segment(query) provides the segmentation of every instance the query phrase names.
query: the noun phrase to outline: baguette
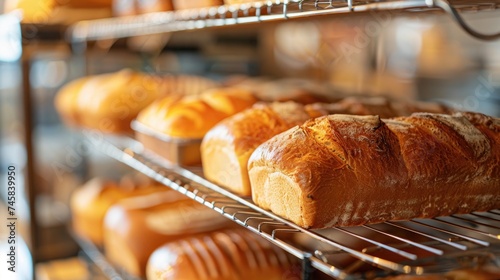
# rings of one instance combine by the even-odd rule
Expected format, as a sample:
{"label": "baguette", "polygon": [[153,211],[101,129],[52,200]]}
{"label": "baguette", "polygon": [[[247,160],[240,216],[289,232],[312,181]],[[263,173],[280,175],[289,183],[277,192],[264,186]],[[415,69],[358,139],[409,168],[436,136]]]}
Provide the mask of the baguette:
{"label": "baguette", "polygon": [[391,101],[385,98],[346,98],[339,102],[330,104],[320,103],[305,106],[294,102],[263,104],[257,104],[252,108],[228,118],[209,131],[203,140],[201,148],[204,173],[206,178],[241,195],[250,196],[251,191],[247,168],[248,160],[251,154],[258,146],[274,136],[304,122],[310,118],[333,114],[359,114],[363,115],[370,114],[379,115],[383,117],[391,117],[409,115],[414,112],[422,112],[449,113],[450,109],[435,103],[411,102],[403,102]]}
{"label": "baguette", "polygon": [[418,113],[408,117],[382,120],[377,116],[360,116],[332,115],[310,120],[275,137],[263,144],[251,155],[248,166],[253,201],[262,208],[267,209],[306,228],[322,228],[338,226],[351,226],[385,221],[432,217],[500,208],[500,120],[477,113],[457,113],[453,115]]}

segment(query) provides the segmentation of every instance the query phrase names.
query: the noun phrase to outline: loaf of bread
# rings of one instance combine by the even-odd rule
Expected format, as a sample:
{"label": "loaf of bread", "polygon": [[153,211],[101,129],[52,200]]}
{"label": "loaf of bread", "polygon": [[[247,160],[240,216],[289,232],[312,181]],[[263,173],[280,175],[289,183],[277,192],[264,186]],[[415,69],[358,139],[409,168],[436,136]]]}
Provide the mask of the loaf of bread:
{"label": "loaf of bread", "polygon": [[262,208],[267,209],[305,228],[321,228],[339,226],[351,226],[385,221],[418,218],[427,218],[458,213],[487,210],[500,207],[500,120],[477,113],[457,113],[453,115],[422,113],[417,113],[412,116],[383,120],[376,116],[331,115],[310,120],[274,137],[257,148],[251,156],[248,165],[253,201]]}
{"label": "loaf of bread", "polygon": [[203,8],[222,5],[224,1],[220,0],[172,0],[173,2],[174,8],[177,10],[190,9]]}
{"label": "loaf of bread", "polygon": [[218,213],[174,191],[168,191],[149,195],[122,200],[110,208],[105,217],[104,224],[104,250],[107,257],[112,263],[122,268],[133,276],[144,276],[147,261],[151,253],[162,244],[193,234],[208,232],[232,225],[230,221]]}
{"label": "loaf of bread", "polygon": [[144,74],[138,73],[128,70],[124,70],[116,73],[93,76],[78,79],[70,83],[61,89],[56,98],[56,107],[64,119],[68,119],[69,124],[77,124],[85,127],[97,129],[106,132],[118,132],[130,130],[130,121],[135,118],[139,111],[157,98],[161,96],[162,92],[161,88],[162,80],[158,78]]}
{"label": "loaf of bread", "polygon": [[130,132],[130,121],[135,119],[139,112],[155,100],[165,96],[180,94],[197,94],[201,91],[213,87],[215,83],[200,77],[182,76],[178,77],[170,76],[163,77],[127,70],[123,70],[115,73],[91,76],[78,79],[69,83],[58,92],[55,101],[56,108],[65,123],[99,130],[103,132]]}
{"label": "loaf of bread", "polygon": [[100,178],[95,178],[89,181],[72,194],[70,202],[70,206],[73,218],[72,221],[73,230],[79,235],[91,241],[98,246],[102,246],[103,240],[103,231],[102,226],[106,212],[113,204],[125,198],[149,194],[166,190],[166,187],[161,185],[150,182],[146,184],[132,181],[129,177],[118,183]]}
{"label": "loaf of bread", "polygon": [[192,236],[166,244],[155,251],[149,259],[147,267],[147,280],[177,279],[234,280],[247,280],[264,279],[268,280],[295,279],[300,277],[291,273],[291,262],[287,254],[267,241],[244,229],[213,232],[209,234]]}
{"label": "loaf of bread", "polygon": [[223,119],[241,111],[251,106],[257,101],[251,92],[237,88],[221,88],[209,90],[198,96],[174,96],[165,98],[152,104],[142,111],[137,118],[138,122],[151,129],[159,133],[172,137],[187,139],[192,138],[197,139],[201,139],[206,133],[210,129]]}
{"label": "loaf of bread", "polygon": [[299,125],[311,118],[331,114],[346,114],[379,115],[385,117],[405,116],[415,112],[424,112],[446,113],[450,110],[440,104],[419,102],[401,102],[393,101],[383,98],[345,98],[339,102],[330,104],[321,103],[304,106],[293,102],[265,104],[260,104],[224,120],[206,134],[202,142],[201,149],[204,174],[206,178],[239,194],[247,196],[251,195],[250,183],[248,177],[247,165],[250,155],[258,146],[274,136],[294,126]]}

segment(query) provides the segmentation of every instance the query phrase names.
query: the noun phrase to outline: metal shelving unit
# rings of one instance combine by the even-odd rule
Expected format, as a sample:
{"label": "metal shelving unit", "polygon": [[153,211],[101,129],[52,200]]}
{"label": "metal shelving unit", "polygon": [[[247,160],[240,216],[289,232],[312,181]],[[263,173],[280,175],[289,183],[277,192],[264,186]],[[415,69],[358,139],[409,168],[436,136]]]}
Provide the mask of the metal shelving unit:
{"label": "metal shelving unit", "polygon": [[193,171],[180,167],[171,165],[166,161],[142,148],[141,144],[132,139],[123,137],[112,137],[88,131],[83,133],[86,141],[109,156],[137,170],[215,211],[266,239],[303,261],[303,279],[309,279],[309,265],[337,279],[362,279],[393,274],[418,274],[436,273],[488,263],[500,266],[500,210],[431,219],[417,219],[410,221],[399,221],[356,227],[321,230],[310,230],[304,229],[253,204],[250,199],[238,196],[204,179],[198,170]]}
{"label": "metal shelving unit", "polygon": [[[204,179],[199,170],[191,170],[171,165],[157,156],[144,150],[141,145],[132,139],[106,136],[98,132],[83,131],[83,139],[106,154],[221,214],[273,243],[301,260],[303,264],[303,279],[310,279],[311,266],[337,279],[366,279],[394,274],[418,274],[436,273],[488,263],[500,266],[500,210],[424,220],[401,221],[347,228],[336,228],[324,230],[307,230],[258,207],[248,198],[242,198]],[[228,5],[201,9],[154,13],[127,17],[82,21],[71,26],[66,33],[66,39],[73,44],[75,52],[81,54],[85,52],[87,42],[147,35],[271,22],[373,12],[444,12],[449,15],[470,35],[483,40],[500,39],[500,34],[484,34],[473,29],[461,17],[462,12],[490,11],[500,9],[500,0],[487,0],[479,2],[463,0],[403,0],[381,1],[333,0],[328,1],[310,0],[274,0],[236,5]],[[83,250],[96,265],[111,279],[128,279],[111,267],[96,247],[77,239]]]}
{"label": "metal shelving unit", "polygon": [[459,12],[468,11],[476,11],[495,10],[500,7],[500,0],[487,0],[478,2],[459,0],[393,0],[389,1],[385,0],[380,1],[334,0],[325,1],[313,0],[276,0],[234,5],[227,5],[208,8],[167,12],[161,12],[135,16],[96,20],[82,21],[72,26],[68,32],[68,40],[74,43],[83,43],[89,41],[108,39],[115,39],[136,36],[201,29],[265,22],[272,22],[330,15],[336,15],[369,12],[418,11],[443,11],[448,14],[470,35],[483,40],[492,40],[500,38],[500,33],[492,34],[484,34],[475,30],[467,24],[461,16]]}

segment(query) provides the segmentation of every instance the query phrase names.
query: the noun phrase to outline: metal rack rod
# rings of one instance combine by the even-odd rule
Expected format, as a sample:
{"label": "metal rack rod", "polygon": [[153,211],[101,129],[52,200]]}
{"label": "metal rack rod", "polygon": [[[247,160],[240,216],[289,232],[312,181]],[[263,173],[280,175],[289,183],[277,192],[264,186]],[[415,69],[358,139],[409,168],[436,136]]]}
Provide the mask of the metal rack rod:
{"label": "metal rack rod", "polygon": [[328,1],[308,0],[276,0],[234,5],[225,5],[216,7],[177,11],[161,12],[134,16],[84,21],[79,22],[70,27],[67,34],[67,39],[73,43],[106,39],[114,39],[145,35],[192,30],[264,22],[271,22],[318,16],[366,12],[395,11],[416,11],[439,10],[448,14],[466,32],[472,36],[484,40],[492,40],[500,38],[500,33],[492,34],[483,34],[470,27],[464,20],[460,14],[461,11],[471,10],[475,11],[480,10],[486,5],[488,9],[497,9],[500,5],[500,1],[496,0],[483,1],[479,3],[468,1],[461,1],[431,0],[392,0],[378,1],[332,0]]}

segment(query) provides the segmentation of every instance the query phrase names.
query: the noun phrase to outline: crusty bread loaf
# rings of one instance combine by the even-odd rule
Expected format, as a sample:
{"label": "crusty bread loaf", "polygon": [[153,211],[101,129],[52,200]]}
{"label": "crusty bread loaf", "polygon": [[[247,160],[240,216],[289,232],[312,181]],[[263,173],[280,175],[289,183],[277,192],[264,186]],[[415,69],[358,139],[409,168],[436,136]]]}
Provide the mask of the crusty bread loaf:
{"label": "crusty bread loaf", "polygon": [[[184,280],[193,279],[216,280],[250,280],[261,279],[272,280],[285,279],[286,275],[293,276],[286,271],[290,269],[292,263],[285,252],[247,230],[239,229],[213,232],[209,234],[192,236],[174,242],[168,243],[156,250],[149,259],[147,267],[147,280],[175,279]],[[293,278],[300,276],[295,274]]]}
{"label": "crusty bread loaf", "polygon": [[319,228],[337,226],[349,226],[393,220],[424,218],[492,209],[500,207],[500,120],[477,113],[457,113],[453,115],[418,113],[408,117],[383,120],[376,116],[362,116],[332,115],[313,119],[274,137],[257,148],[250,158],[248,166],[253,200],[256,204],[306,228]]}
{"label": "crusty bread loaf", "polygon": [[230,221],[214,211],[174,191],[166,191],[149,195],[122,200],[110,208],[105,217],[104,224],[104,248],[107,258],[114,264],[122,268],[133,276],[144,276],[147,261],[151,253],[162,244],[190,235],[223,228],[233,224]]}
{"label": "crusty bread loaf", "polygon": [[70,206],[73,218],[72,221],[73,230],[81,236],[88,239],[100,247],[103,242],[103,233],[102,226],[106,211],[115,203],[125,198],[144,195],[156,192],[165,191],[165,186],[149,182],[145,184],[132,181],[131,177],[125,177],[118,185],[118,183],[100,178],[95,178],[89,181],[72,194],[70,202]]}
{"label": "crusty bread loaf", "polygon": [[251,92],[237,88],[222,88],[209,90],[198,96],[179,96],[167,97],[152,104],[142,111],[137,118],[140,123],[158,132],[171,137],[201,139],[207,131],[223,119],[243,110],[249,107],[257,101]]}
{"label": "crusty bread loaf", "polygon": [[207,133],[203,140],[201,149],[204,174],[206,178],[239,194],[247,196],[251,195],[250,184],[248,177],[247,165],[250,155],[258,146],[274,136],[294,126],[299,125],[311,118],[331,114],[369,114],[390,117],[409,115],[414,112],[425,112],[448,113],[449,109],[441,105],[433,103],[391,101],[385,98],[346,98],[339,102],[330,104],[320,103],[304,106],[293,102],[265,104],[259,104],[249,109],[224,120]]}

